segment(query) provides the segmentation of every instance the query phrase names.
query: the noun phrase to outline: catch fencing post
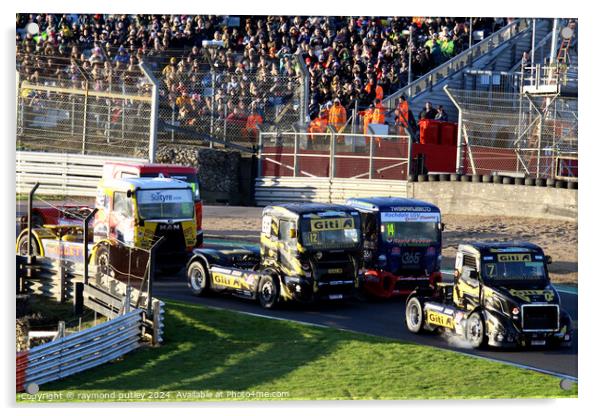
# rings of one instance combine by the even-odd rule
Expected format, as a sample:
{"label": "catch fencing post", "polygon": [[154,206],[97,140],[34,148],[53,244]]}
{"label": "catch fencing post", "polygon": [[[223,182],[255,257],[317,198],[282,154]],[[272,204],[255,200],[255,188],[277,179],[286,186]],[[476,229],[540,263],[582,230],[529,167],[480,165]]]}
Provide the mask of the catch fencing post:
{"label": "catch fencing post", "polygon": [[263,146],[264,134],[259,126],[257,126],[258,130],[258,139],[257,160],[257,177],[260,178],[262,177],[262,156]]}
{"label": "catch fencing post", "polygon": [[462,137],[463,115],[462,109],[457,101],[453,96],[449,90],[448,85],[444,85],[443,89],[446,93],[452,102],[458,110],[458,125],[457,140],[456,163],[456,174],[463,174],[463,166],[461,166],[462,152]]}
{"label": "catch fencing post", "polygon": [[152,316],[152,301],[153,283],[155,272],[156,255],[156,251],[164,241],[166,237],[162,237],[156,241],[154,245],[151,247],[149,255],[149,268],[148,285],[147,308],[147,316]]}
{"label": "catch fencing post", "polygon": [[27,236],[28,240],[28,249],[27,253],[28,257],[28,262],[30,264],[33,251],[32,250],[32,219],[33,201],[33,197],[35,192],[38,188],[40,184],[36,182],[30,191],[28,197],[28,218],[27,222],[28,232]]}
{"label": "catch fencing post", "polygon": [[88,285],[89,273],[89,249],[88,245],[89,233],[89,224],[92,218],[94,217],[98,210],[98,208],[94,208],[91,213],[87,215],[84,219],[83,238],[83,264],[84,270],[83,274],[84,280],[84,284]]}
{"label": "catch fencing post", "polygon": [[152,85],[151,115],[150,117],[149,142],[148,156],[149,162],[154,163],[155,159],[157,142],[157,137],[159,101],[159,82],[143,60],[139,65],[140,68]]}

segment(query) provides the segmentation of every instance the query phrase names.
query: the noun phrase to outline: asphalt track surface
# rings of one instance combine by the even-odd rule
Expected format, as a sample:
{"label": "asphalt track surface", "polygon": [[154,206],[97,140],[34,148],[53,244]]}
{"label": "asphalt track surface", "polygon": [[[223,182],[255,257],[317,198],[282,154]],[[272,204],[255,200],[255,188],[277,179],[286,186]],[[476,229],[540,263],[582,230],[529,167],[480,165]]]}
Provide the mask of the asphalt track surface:
{"label": "asphalt track surface", "polygon": [[[405,328],[403,299],[379,300],[352,300],[312,305],[285,304],[274,310],[265,310],[255,302],[226,295],[213,294],[206,297],[195,297],[188,289],[185,278],[185,273],[181,272],[177,276],[157,278],[154,283],[154,296],[161,299],[171,299],[196,303],[208,306],[275,318],[288,320],[358,332],[457,351],[463,353],[511,363],[556,375],[560,377],[567,376],[572,379],[576,379],[578,375],[578,344],[577,331],[574,332],[574,339],[572,347],[567,349],[522,349],[502,350],[489,348],[484,350],[476,350],[466,347],[455,337],[445,337],[435,334],[412,334]],[[260,215],[262,209],[254,207],[205,206],[204,217],[209,218],[214,216],[229,217],[254,217]],[[577,328],[578,316],[578,296],[576,290],[560,290],[562,306],[569,312]],[[208,245],[218,243],[208,232]],[[221,237],[229,238],[229,231],[221,233]],[[405,360],[410,358],[400,356],[400,360]],[[25,210],[17,206],[17,212]]]}
{"label": "asphalt track surface", "polygon": [[[504,350],[489,348],[482,350],[475,350],[465,346],[455,337],[446,337],[435,334],[412,334],[406,329],[404,321],[404,300],[399,298],[387,300],[350,300],[343,302],[323,303],[315,305],[301,305],[287,303],[274,310],[265,310],[256,302],[226,295],[212,294],[206,297],[196,297],[188,290],[183,271],[176,277],[159,277],[154,284],[154,296],[163,299],[172,299],[197,303],[204,305],[279,319],[283,319],[353,331],[415,343],[448,349],[468,354],[511,363],[556,375],[576,379],[578,375],[578,337],[575,329],[572,348],[556,349],[537,348]],[[253,217],[260,214],[261,209],[249,207],[220,207],[206,206],[204,212],[205,219],[217,215],[224,217]],[[578,298],[577,291],[560,289],[561,303],[571,316],[576,328],[578,321]],[[206,245],[222,244],[209,234]],[[402,361],[408,358],[400,357]]]}

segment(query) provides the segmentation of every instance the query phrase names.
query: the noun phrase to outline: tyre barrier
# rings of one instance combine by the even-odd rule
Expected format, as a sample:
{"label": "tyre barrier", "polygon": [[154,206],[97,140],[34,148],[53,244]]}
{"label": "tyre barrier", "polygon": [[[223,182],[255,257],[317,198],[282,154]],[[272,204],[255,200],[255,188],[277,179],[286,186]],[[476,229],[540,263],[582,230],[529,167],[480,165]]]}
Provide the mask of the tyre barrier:
{"label": "tyre barrier", "polygon": [[451,173],[431,173],[429,174],[413,174],[408,177],[408,182],[459,182],[486,183],[503,184],[507,185],[512,184],[522,186],[529,186],[548,187],[560,189],[565,189],[578,190],[578,182],[574,181],[556,180],[552,178],[517,177],[497,175],[463,174]]}

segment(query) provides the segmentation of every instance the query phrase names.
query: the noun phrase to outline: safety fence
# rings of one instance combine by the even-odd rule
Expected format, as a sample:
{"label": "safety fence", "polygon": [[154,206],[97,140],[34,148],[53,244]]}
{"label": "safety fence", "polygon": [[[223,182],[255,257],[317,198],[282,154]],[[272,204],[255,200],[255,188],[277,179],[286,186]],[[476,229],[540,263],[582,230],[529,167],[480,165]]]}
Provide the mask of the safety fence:
{"label": "safety fence", "polygon": [[16,360],[16,392],[24,391],[28,385],[34,384],[39,385],[64,378],[111,361],[142,346],[143,310],[135,309],[113,319],[77,333],[58,338],[53,341],[17,353]]}
{"label": "safety fence", "polygon": [[[102,176],[103,164],[107,158],[100,156],[84,155],[73,153],[60,153],[25,151],[16,151],[16,193],[27,193],[36,182],[42,185],[37,193],[41,195],[84,196],[95,197],[98,183]],[[111,157],[111,162],[138,163],[146,161],[146,159],[117,157]]]}
{"label": "safety fence", "polygon": [[503,172],[513,172],[517,175],[541,178],[563,178],[573,180],[577,179],[578,131],[578,104],[576,98],[562,97],[558,94],[548,95],[537,95],[503,92],[457,90],[445,89],[459,111],[458,156],[457,168],[459,172],[477,174],[493,174]]}
{"label": "safety fence", "polygon": [[313,202],[342,203],[348,198],[370,197],[376,195],[398,197],[407,197],[407,181],[403,180],[398,181],[371,179],[316,178],[298,177],[265,177],[256,179],[255,186],[255,198],[257,205],[262,206],[279,203],[298,202]]}
{"label": "safety fence", "polygon": [[248,146],[257,145],[259,129],[267,131],[272,130],[279,126],[291,129],[290,126],[305,122],[305,101],[304,76],[295,58],[290,56],[289,70],[281,71],[268,71],[264,69],[252,72],[240,70],[231,70],[192,66],[184,61],[171,71],[155,73],[161,84],[159,118],[163,127],[159,133],[159,142],[164,143],[178,143],[193,144],[200,143],[213,147],[217,142],[202,139],[213,138],[225,142]]}
{"label": "safety fence", "polygon": [[261,132],[259,138],[258,161],[258,177],[348,178],[353,179],[386,179],[403,180],[407,179],[412,142],[407,136],[388,135],[386,130],[374,132],[371,135],[340,133],[329,127],[329,132],[317,134],[296,132]]}
{"label": "safety fence", "polygon": [[83,70],[75,64],[59,60],[33,73],[31,64],[21,63],[17,68],[16,112],[17,116],[17,150],[38,150],[85,154],[133,156],[142,153],[149,153],[149,142],[156,124],[154,105],[156,98],[153,94],[155,87],[152,77],[142,64],[111,75],[103,75]]}

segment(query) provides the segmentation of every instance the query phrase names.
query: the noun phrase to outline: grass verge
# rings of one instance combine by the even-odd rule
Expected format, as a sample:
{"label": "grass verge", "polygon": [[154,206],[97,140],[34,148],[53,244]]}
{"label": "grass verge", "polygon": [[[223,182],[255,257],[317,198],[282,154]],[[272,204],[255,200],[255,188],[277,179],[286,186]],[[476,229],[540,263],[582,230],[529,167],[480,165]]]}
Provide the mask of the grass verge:
{"label": "grass verge", "polygon": [[141,349],[117,361],[41,387],[37,395],[18,394],[17,402],[82,401],[183,401],[258,400],[444,399],[577,397],[577,385],[568,391],[560,389],[558,378],[434,348],[366,335],[244,315],[183,302],[167,301],[166,305],[165,344],[158,348]]}

